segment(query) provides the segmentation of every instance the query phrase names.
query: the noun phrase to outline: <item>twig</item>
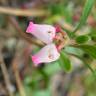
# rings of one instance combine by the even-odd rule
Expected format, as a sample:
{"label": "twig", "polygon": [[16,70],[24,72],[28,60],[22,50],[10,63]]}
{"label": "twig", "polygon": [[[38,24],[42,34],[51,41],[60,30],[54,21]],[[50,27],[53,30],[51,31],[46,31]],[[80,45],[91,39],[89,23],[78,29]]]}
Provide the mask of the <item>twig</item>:
{"label": "twig", "polygon": [[15,77],[17,85],[20,95],[21,96],[26,96],[25,92],[21,79],[19,75],[18,65],[17,61],[18,63],[18,58],[17,53],[13,61],[12,65]]}
{"label": "twig", "polygon": [[[7,69],[5,63],[4,64],[3,59],[1,55],[0,56],[0,64],[2,71],[5,81],[6,86],[9,93],[9,96],[14,96],[13,92],[11,91],[11,87],[12,85],[10,81]],[[0,52],[0,54],[1,54],[1,53]]]}
{"label": "twig", "polygon": [[35,17],[46,16],[47,15],[48,17],[49,13],[49,12],[45,10],[41,9],[22,9],[14,8],[4,7],[0,7],[0,13],[9,15],[22,16],[30,16]]}

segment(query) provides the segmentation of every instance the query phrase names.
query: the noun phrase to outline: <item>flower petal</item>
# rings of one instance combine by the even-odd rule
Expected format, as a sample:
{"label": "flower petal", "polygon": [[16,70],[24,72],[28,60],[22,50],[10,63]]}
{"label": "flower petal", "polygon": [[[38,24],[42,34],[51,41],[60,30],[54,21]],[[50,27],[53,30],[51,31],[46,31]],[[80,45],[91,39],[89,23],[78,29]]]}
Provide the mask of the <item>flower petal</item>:
{"label": "flower petal", "polygon": [[55,44],[50,44],[48,45],[47,45],[43,48],[36,54],[32,56],[32,60],[33,62],[36,66],[41,63],[49,63],[55,61],[59,58],[60,55],[59,52],[58,52],[56,47]]}
{"label": "flower petal", "polygon": [[55,27],[51,26],[52,25],[42,24],[33,24],[33,22],[30,22],[28,27],[26,31],[27,33],[31,33],[33,35],[37,38],[41,40],[42,41],[47,44],[52,43],[53,40],[55,36],[56,31]]}
{"label": "flower petal", "polygon": [[35,31],[35,27],[33,22],[30,22],[27,28],[26,32],[29,33],[34,32]]}

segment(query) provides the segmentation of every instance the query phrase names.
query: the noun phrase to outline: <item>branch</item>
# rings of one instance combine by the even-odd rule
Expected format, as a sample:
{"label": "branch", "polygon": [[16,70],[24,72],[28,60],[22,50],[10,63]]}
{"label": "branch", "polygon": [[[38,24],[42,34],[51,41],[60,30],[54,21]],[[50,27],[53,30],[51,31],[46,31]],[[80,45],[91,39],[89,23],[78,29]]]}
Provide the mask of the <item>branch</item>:
{"label": "branch", "polygon": [[[5,81],[6,86],[9,93],[9,96],[14,96],[14,95],[11,89],[12,85],[10,80],[9,77],[8,71],[5,64],[1,55],[0,54],[0,64],[1,68]],[[1,54],[1,51],[0,53]]]}
{"label": "branch", "polygon": [[22,9],[14,8],[4,7],[0,7],[0,13],[3,14],[11,15],[20,16],[27,16],[38,17],[42,16],[49,15],[49,12],[45,10],[41,9]]}
{"label": "branch", "polygon": [[19,92],[20,96],[26,96],[26,93],[23,85],[19,74],[18,64],[17,60],[18,62],[18,58],[17,53],[14,59],[13,58],[12,66],[14,73],[17,85]]}

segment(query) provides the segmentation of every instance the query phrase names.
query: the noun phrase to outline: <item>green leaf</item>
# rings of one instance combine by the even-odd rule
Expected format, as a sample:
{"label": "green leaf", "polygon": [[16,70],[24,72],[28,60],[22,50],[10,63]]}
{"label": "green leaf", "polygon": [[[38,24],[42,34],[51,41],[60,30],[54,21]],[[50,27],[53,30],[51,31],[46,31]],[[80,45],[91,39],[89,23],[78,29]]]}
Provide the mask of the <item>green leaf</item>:
{"label": "green leaf", "polygon": [[86,21],[89,15],[94,4],[95,0],[87,0],[85,3],[85,5],[81,18],[79,23],[75,30],[73,32],[75,33]]}
{"label": "green leaf", "polygon": [[83,50],[81,50],[81,49],[70,46],[66,46],[64,50],[66,53],[69,53],[81,56],[84,54]]}
{"label": "green leaf", "polygon": [[80,44],[88,42],[90,39],[90,37],[86,35],[83,35],[76,37],[76,42]]}
{"label": "green leaf", "polygon": [[64,52],[61,52],[60,55],[59,63],[60,65],[64,70],[64,71],[69,72],[71,69],[71,63],[67,56]]}
{"label": "green leaf", "polygon": [[78,47],[85,51],[87,53],[92,57],[95,59],[96,59],[96,46],[90,45],[79,45]]}

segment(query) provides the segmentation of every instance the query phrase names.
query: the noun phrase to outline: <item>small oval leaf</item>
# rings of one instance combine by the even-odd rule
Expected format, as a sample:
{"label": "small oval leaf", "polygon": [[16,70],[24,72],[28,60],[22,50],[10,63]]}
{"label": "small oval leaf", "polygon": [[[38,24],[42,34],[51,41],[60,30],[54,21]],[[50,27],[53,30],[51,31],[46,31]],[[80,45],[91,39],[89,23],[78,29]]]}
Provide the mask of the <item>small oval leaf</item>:
{"label": "small oval leaf", "polygon": [[90,39],[90,37],[86,35],[83,35],[76,37],[76,42],[80,44],[87,43]]}
{"label": "small oval leaf", "polygon": [[59,63],[60,65],[64,70],[64,71],[69,72],[71,69],[71,63],[67,56],[64,52],[61,52],[60,55]]}

